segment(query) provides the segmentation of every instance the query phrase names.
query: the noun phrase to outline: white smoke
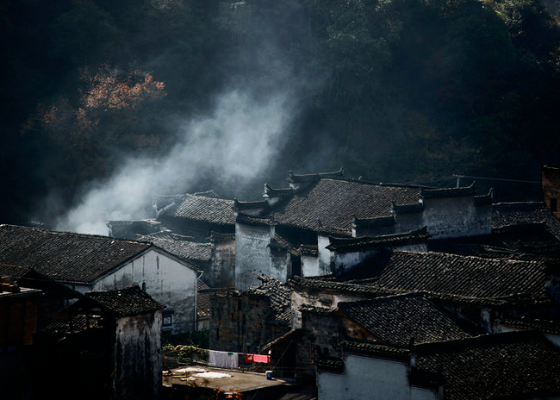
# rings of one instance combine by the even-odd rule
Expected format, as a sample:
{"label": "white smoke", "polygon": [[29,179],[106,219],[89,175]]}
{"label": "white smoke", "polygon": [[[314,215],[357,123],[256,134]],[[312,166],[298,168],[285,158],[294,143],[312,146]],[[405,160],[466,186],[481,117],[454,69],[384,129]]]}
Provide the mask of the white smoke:
{"label": "white smoke", "polygon": [[84,195],[82,201],[62,218],[56,226],[57,230],[106,235],[108,231],[107,222],[111,220],[131,220],[137,218],[153,195],[177,193],[176,188],[188,188],[190,183],[195,182],[200,169],[210,168],[225,179],[243,178],[247,182],[256,177],[274,158],[285,137],[286,128],[294,116],[295,93],[286,91],[271,93],[265,98],[256,99],[250,91],[232,90],[219,98],[212,114],[184,123],[178,143],[164,159],[154,160],[139,158],[126,160],[121,168],[107,181],[98,184]]}

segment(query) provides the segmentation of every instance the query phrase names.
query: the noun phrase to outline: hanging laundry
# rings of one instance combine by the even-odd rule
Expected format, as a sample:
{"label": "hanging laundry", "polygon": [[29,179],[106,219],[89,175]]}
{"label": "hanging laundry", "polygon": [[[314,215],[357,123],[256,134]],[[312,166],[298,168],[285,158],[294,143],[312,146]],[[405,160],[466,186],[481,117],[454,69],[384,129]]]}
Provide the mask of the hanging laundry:
{"label": "hanging laundry", "polygon": [[270,356],[266,355],[251,354],[247,354],[246,353],[245,362],[249,364],[255,362],[261,363],[270,364]]}
{"label": "hanging laundry", "polygon": [[219,351],[209,350],[209,366],[213,366],[221,368],[238,368],[238,353]]}

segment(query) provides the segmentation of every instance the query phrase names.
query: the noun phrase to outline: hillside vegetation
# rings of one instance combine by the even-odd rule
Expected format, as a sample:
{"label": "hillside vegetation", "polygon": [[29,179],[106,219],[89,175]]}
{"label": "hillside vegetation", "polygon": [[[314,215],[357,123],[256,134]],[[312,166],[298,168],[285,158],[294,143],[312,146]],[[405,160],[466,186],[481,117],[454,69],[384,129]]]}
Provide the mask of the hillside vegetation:
{"label": "hillside vegetation", "polygon": [[[275,152],[256,184],[260,189],[264,180],[284,186],[288,170],[307,172],[345,168],[345,174],[377,181],[419,182],[437,184],[455,173],[525,180],[538,180],[540,164],[557,162],[560,145],[560,33],[554,5],[535,0],[480,1],[470,0],[260,0],[229,1],[205,0],[36,0],[32,1],[6,0],[0,3],[1,77],[0,91],[3,140],[0,150],[2,222],[20,222],[30,218],[47,198],[57,199],[54,213],[70,205],[85,183],[110,176],[126,155],[155,159],[168,153],[178,138],[186,121],[210,114],[217,101],[227,90],[248,90],[255,105],[277,92],[286,93],[287,120],[282,139],[271,142]],[[235,182],[217,175],[207,165],[200,170],[200,181],[176,190],[215,189],[223,196],[236,197]],[[221,132],[207,131],[206,135],[219,139]]]}

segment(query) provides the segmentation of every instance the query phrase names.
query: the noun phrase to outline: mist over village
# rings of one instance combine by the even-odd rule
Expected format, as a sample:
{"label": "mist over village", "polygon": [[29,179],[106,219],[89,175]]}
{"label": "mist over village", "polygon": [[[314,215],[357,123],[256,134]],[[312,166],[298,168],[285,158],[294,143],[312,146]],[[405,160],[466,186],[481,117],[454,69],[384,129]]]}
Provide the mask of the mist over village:
{"label": "mist over village", "polygon": [[5,0],[0,3],[0,114],[3,137],[0,155],[0,399],[220,400],[224,399],[269,400],[483,400],[560,399],[560,6],[557,0],[116,0]]}

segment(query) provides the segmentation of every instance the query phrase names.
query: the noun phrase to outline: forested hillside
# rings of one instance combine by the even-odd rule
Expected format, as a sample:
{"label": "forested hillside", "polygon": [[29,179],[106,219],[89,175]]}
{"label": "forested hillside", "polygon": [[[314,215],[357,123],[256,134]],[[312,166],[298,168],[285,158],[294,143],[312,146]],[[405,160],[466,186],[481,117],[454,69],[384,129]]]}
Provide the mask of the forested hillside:
{"label": "forested hillside", "polygon": [[[0,149],[2,222],[21,223],[35,216],[45,220],[56,217],[92,188],[91,182],[108,182],[128,159],[161,175],[144,173],[146,179],[161,182],[166,175],[175,177],[170,183],[145,190],[170,192],[214,190],[222,196],[244,199],[260,191],[264,182],[283,187],[289,169],[302,173],[345,168],[345,174],[375,181],[440,183],[454,174],[538,181],[540,164],[558,162],[560,143],[560,32],[556,16],[556,2],[544,3],[538,0],[481,1],[469,0],[117,0],[5,0],[0,3],[2,145]],[[525,193],[506,193],[519,199]]]}

